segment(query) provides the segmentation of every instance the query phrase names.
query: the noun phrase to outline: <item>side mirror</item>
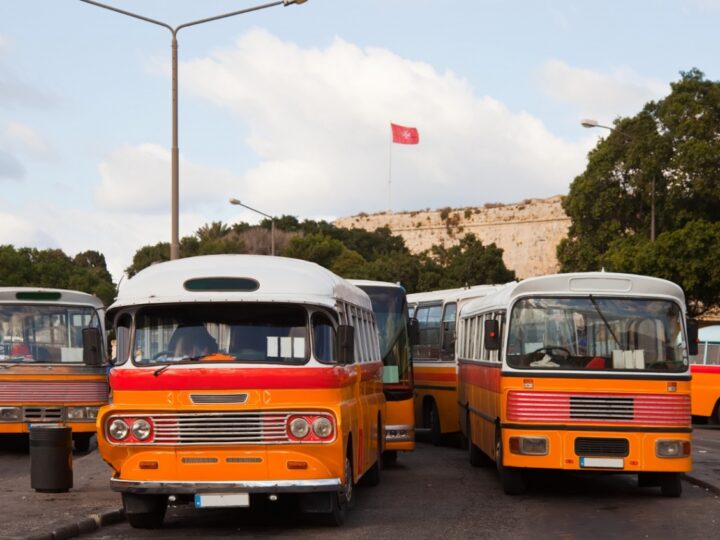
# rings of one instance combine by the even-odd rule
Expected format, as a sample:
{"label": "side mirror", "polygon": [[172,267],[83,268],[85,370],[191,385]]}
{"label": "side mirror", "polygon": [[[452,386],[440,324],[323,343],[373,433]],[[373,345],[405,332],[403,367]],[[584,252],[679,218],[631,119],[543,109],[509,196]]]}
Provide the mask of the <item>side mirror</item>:
{"label": "side mirror", "polygon": [[98,328],[92,327],[82,329],[83,347],[83,362],[89,366],[101,366],[105,355],[103,353],[103,343],[101,331]]}
{"label": "side mirror", "polygon": [[499,350],[500,346],[499,328],[499,324],[497,320],[484,320],[484,348],[489,351]]}
{"label": "side mirror", "polygon": [[349,325],[340,325],[337,329],[338,359],[339,363],[345,365],[354,363],[354,342],[355,344],[354,336],[355,328]]}
{"label": "side mirror", "polygon": [[407,329],[410,346],[414,346],[419,344],[420,338],[419,320],[414,317],[410,317],[407,324]]}
{"label": "side mirror", "polygon": [[688,343],[688,353],[690,356],[694,356],[698,354],[699,350],[698,344],[699,342],[699,333],[698,324],[696,320],[691,319],[687,319],[686,324],[688,336],[687,335]]}

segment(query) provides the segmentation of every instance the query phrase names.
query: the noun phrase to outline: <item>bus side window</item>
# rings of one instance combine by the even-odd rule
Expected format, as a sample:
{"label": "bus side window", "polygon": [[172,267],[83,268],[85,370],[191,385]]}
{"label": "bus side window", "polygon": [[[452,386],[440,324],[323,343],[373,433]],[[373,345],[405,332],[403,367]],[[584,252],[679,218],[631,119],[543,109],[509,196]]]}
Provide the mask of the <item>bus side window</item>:
{"label": "bus side window", "polygon": [[323,313],[315,313],[312,318],[313,338],[313,344],[315,357],[318,361],[330,363],[335,360],[334,352],[335,350],[335,330],[328,316]]}

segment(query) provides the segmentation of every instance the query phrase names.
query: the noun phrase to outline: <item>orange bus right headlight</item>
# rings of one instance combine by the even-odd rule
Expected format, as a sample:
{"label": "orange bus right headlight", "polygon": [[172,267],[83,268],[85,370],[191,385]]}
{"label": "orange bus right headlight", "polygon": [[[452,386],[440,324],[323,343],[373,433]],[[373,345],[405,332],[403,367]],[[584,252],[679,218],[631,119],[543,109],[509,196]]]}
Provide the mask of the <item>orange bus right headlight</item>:
{"label": "orange bus right headlight", "polygon": [[528,455],[543,456],[548,454],[548,439],[545,437],[539,437],[535,436],[531,437],[525,436],[512,436],[509,441],[510,452],[515,454]]}
{"label": "orange bus right headlight", "polygon": [[690,441],[684,440],[661,440],[656,440],[656,456],[663,458],[681,458],[688,457],[691,452],[691,445]]}

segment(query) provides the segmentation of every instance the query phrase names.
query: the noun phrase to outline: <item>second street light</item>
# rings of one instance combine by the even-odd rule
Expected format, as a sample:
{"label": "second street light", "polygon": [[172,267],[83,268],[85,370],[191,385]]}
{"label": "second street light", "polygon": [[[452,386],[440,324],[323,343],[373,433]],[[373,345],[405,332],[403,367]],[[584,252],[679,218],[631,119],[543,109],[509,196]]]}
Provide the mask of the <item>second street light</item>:
{"label": "second street light", "polygon": [[178,100],[177,33],[184,28],[197,25],[267,8],[281,5],[285,6],[304,3],[308,0],[280,0],[265,4],[198,20],[188,22],[175,27],[163,22],[92,0],[80,0],[80,1],[106,9],[166,28],[172,33],[172,139],[171,162],[171,210],[172,216],[170,254],[170,260],[179,259],[179,158],[178,135]]}
{"label": "second street light", "polygon": [[[654,243],[656,234],[655,204],[655,177],[654,173],[651,177],[651,223],[650,238]],[[594,128],[596,127],[603,128],[621,135],[626,142],[629,141],[629,137],[620,131],[608,126],[600,124],[595,119],[584,119],[579,123],[586,128]]]}
{"label": "second street light", "polygon": [[274,217],[244,204],[239,200],[235,198],[230,198],[229,200],[230,204],[241,206],[245,208],[261,215],[269,219],[271,223],[271,255],[274,256],[275,254],[275,240]]}

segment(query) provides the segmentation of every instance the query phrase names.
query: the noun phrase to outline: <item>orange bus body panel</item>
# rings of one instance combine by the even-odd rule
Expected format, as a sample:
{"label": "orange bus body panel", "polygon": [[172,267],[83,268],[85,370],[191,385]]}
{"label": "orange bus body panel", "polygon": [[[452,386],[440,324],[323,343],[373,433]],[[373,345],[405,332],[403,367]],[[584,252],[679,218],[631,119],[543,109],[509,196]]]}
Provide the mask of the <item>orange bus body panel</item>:
{"label": "orange bus body panel", "polygon": [[459,431],[458,413],[457,372],[455,362],[429,362],[415,361],[413,365],[413,373],[415,389],[415,398],[414,402],[416,423],[418,427],[422,427],[424,408],[426,400],[430,399],[435,403],[439,417],[441,434],[455,433]]}
{"label": "orange bus body panel", "polygon": [[720,365],[701,365],[696,364],[691,365],[692,379],[691,387],[692,393],[692,415],[711,418],[717,411],[716,407],[720,400]]}

